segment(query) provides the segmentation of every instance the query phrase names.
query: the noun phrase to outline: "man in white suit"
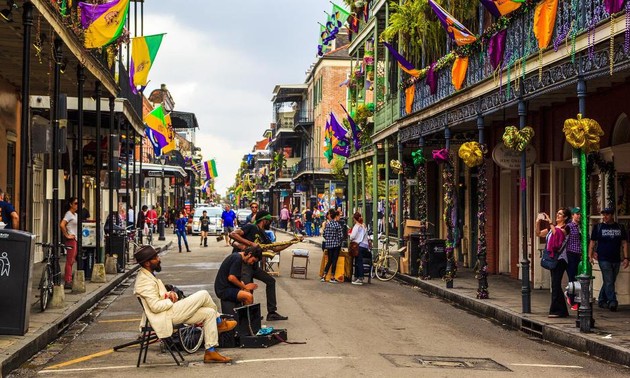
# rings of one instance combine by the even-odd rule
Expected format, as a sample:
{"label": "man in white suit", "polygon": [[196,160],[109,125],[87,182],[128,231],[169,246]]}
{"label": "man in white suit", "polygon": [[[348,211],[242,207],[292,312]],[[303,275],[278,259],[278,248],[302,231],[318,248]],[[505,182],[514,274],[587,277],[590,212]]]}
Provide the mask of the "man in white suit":
{"label": "man in white suit", "polygon": [[161,280],[155,277],[155,273],[161,271],[161,263],[157,252],[150,244],[139,248],[134,255],[138,264],[142,267],[139,271],[136,279],[134,294],[140,298],[144,307],[144,312],[156,334],[160,338],[170,337],[173,332],[173,325],[183,323],[194,324],[203,322],[204,338],[206,351],[204,357],[204,363],[229,363],[233,359],[221,355],[215,349],[218,345],[218,333],[229,331],[236,326],[237,322],[233,320],[222,320],[215,304],[206,290],[201,290],[179,301],[177,294],[172,291],[167,291]]}

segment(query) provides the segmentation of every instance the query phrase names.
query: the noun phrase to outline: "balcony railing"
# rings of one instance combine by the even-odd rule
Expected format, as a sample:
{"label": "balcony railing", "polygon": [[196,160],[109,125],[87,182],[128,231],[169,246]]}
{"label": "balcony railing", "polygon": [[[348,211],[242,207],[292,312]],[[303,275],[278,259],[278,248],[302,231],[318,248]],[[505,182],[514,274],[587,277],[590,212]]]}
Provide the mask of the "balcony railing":
{"label": "balcony railing", "polygon": [[[558,40],[558,35],[564,37],[572,33],[566,31],[572,24],[581,35],[595,24],[606,19],[606,11],[603,5],[604,0],[561,0],[558,9],[552,44],[557,41],[564,45],[565,39]],[[513,22],[508,26],[504,59],[506,63],[524,55],[528,57],[538,53],[538,46],[532,30],[534,12],[526,12],[515,17]],[[426,77],[416,83],[415,94],[411,114],[423,110],[448,97],[455,95],[456,91],[452,84],[451,66],[437,70],[438,89],[436,94],[431,95],[426,82]],[[493,74],[488,58],[483,54],[474,53],[469,58],[469,65],[464,88],[470,88],[485,80],[492,78]],[[408,115],[404,107],[406,96],[405,92],[401,90],[399,108],[401,118]],[[377,113],[375,120],[375,130],[383,125],[378,122],[379,114]],[[571,6],[572,1],[576,2],[577,6],[574,11]],[[518,75],[514,70],[512,65],[512,75]]]}
{"label": "balcony railing", "polygon": [[400,108],[398,96],[394,94],[394,97],[387,100],[381,108],[375,112],[374,119],[374,133],[376,133],[387,128],[394,122],[399,119],[400,112]]}
{"label": "balcony railing", "polygon": [[140,94],[134,94],[131,87],[129,80],[129,74],[122,63],[123,62],[119,62],[119,85],[121,89],[119,97],[125,98],[130,102],[131,106],[135,111],[140,120],[143,116],[142,109],[142,98]]}
{"label": "balcony railing", "polygon": [[298,112],[297,112],[294,118],[294,125],[308,125],[313,123],[313,111],[311,110],[302,110]]}
{"label": "balcony railing", "polygon": [[327,162],[327,159],[322,157],[318,157],[316,158],[309,158],[302,160],[294,166],[295,171],[294,175],[298,175],[302,173],[319,172],[330,172],[331,170],[330,166]]}

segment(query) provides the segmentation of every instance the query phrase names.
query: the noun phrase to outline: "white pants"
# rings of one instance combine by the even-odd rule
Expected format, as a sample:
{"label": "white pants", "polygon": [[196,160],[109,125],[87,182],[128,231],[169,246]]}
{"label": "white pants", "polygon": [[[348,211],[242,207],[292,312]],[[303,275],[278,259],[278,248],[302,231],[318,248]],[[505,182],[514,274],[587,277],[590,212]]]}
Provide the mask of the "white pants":
{"label": "white pants", "polygon": [[204,340],[206,349],[213,347],[218,346],[217,318],[220,316],[216,305],[206,290],[201,290],[175,303],[172,308],[172,321],[174,325],[183,323],[190,324],[195,324],[203,322]]}

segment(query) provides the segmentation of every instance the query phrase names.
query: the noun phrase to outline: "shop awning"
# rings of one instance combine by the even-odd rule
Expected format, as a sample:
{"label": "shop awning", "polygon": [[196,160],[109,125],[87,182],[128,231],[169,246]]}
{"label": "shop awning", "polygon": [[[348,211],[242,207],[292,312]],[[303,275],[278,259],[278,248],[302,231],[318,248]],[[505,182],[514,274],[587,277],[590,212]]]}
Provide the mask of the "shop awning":
{"label": "shop awning", "polygon": [[[147,177],[161,177],[162,173],[162,169],[164,169],[164,177],[179,177],[184,178],[188,176],[184,169],[180,166],[166,165],[162,166],[161,164],[147,163],[142,163],[142,170]],[[135,173],[139,173],[140,165],[137,161],[136,163],[136,169]],[[130,164],[130,172],[133,172],[133,164]]]}

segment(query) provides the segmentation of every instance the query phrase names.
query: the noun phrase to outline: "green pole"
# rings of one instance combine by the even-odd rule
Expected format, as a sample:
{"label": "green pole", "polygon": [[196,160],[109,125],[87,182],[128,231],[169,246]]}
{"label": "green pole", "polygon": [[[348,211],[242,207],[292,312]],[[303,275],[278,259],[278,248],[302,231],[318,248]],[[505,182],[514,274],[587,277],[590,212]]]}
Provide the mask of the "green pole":
{"label": "green pole", "polygon": [[378,246],[378,220],[377,216],[378,206],[377,208],[378,202],[378,148],[376,144],[374,146],[373,164],[372,175],[372,202],[373,234],[373,255],[377,252]]}
{"label": "green pole", "polygon": [[581,150],[577,150],[580,163],[580,182],[581,204],[580,212],[581,216],[581,221],[580,225],[581,229],[582,258],[578,268],[579,275],[592,276],[592,266],[590,263],[588,256],[588,223],[586,211],[587,207],[587,161],[586,154]]}

